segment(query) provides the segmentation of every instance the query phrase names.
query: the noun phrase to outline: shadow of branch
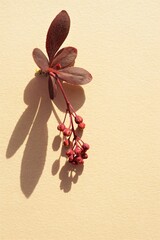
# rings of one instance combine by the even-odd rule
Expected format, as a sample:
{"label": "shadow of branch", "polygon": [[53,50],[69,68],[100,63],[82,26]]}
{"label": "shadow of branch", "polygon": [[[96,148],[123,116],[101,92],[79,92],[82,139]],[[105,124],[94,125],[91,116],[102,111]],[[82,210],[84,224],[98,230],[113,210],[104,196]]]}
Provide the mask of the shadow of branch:
{"label": "shadow of branch", "polygon": [[20,179],[21,187],[22,191],[26,197],[29,197],[32,193],[38,182],[43,170],[45,162],[47,149],[48,139],[48,135],[47,122],[51,112],[51,104],[47,111],[46,106],[46,101],[42,100],[40,104],[38,112],[35,120],[29,135],[22,159],[21,170]]}
{"label": "shadow of branch", "polygon": [[[7,147],[6,154],[6,158],[11,158],[17,151],[26,140],[26,145],[23,154],[21,166],[20,181],[21,190],[28,199],[33,192],[39,180],[44,168],[46,156],[48,140],[48,134],[47,123],[52,111],[54,114],[57,121],[60,122],[60,120],[49,98],[48,93],[48,84],[47,79],[43,79],[45,78],[40,76],[32,79],[26,87],[24,91],[24,101],[28,106],[18,121],[12,133]],[[70,164],[66,163],[62,168],[59,173],[59,177],[61,181],[60,188],[67,192],[71,189],[71,184],[76,183],[78,179],[78,175],[82,174],[83,168],[82,166],[78,168],[79,170],[74,169]],[[64,84],[64,88],[69,99],[72,102],[74,102],[73,107],[77,110],[82,106],[85,100],[84,90],[79,86],[75,86]],[[62,94],[59,91],[54,102],[61,111],[65,112],[66,108],[65,102],[63,102]],[[53,164],[52,170],[52,174],[55,175],[59,170],[59,164],[61,156],[64,155],[64,149],[62,148],[60,156],[57,162],[57,171]],[[61,144],[55,141],[52,147],[54,151],[58,150]],[[58,136],[57,138],[58,142],[59,140]]]}

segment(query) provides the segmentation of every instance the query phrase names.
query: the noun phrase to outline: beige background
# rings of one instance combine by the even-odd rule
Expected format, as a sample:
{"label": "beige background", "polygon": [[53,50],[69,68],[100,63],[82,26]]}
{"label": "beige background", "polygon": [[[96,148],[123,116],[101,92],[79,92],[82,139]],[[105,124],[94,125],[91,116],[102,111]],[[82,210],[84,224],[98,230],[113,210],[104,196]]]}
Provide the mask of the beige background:
{"label": "beige background", "polygon": [[[160,0],[94,0],[40,1],[0,0],[0,59],[1,73],[0,102],[1,106],[0,133],[1,138],[0,151],[0,180],[1,184],[0,201],[0,239],[5,240],[72,240],[107,240],[160,240],[160,89]],[[79,54],[75,65],[83,67],[92,72],[94,79],[92,83],[83,87],[84,91],[80,88],[68,89],[69,94],[77,109],[79,114],[83,116],[87,125],[83,139],[91,145],[89,157],[83,169],[79,169],[70,176],[70,170],[65,164],[65,158],[58,159],[60,155],[59,140],[57,136],[55,111],[61,120],[64,114],[56,106],[52,107],[47,99],[47,89],[33,78],[36,67],[31,55],[32,49],[38,47],[44,50],[45,36],[49,25],[55,15],[63,9],[67,9],[72,21],[70,33],[63,46],[71,45],[78,48]],[[40,94],[44,97],[35,118]]]}

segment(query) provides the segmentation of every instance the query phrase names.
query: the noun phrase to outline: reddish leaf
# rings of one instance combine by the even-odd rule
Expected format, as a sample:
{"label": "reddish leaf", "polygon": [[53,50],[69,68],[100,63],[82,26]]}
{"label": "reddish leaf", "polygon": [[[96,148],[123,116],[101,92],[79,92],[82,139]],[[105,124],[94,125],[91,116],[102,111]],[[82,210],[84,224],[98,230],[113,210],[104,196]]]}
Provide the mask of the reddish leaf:
{"label": "reddish leaf", "polygon": [[55,17],[50,26],[47,34],[46,43],[46,48],[49,58],[49,59],[51,62],[55,54],[62,44],[66,38],[68,34],[70,26],[70,19],[68,13],[64,10],[63,10]]}
{"label": "reddish leaf", "polygon": [[34,60],[38,67],[44,72],[46,71],[49,65],[48,60],[44,54],[40,49],[36,48],[35,48],[32,53],[33,57]]}
{"label": "reddish leaf", "polygon": [[56,55],[53,60],[51,64],[51,68],[52,66],[53,68],[57,65],[55,64],[60,64],[62,68],[69,67],[69,66],[73,66],[76,58],[77,56],[77,49],[73,47],[66,47],[62,49],[56,54]]}
{"label": "reddish leaf", "polygon": [[49,75],[48,83],[48,87],[50,99],[52,99],[53,100],[56,95],[57,91],[57,87],[54,77],[50,76]]}
{"label": "reddish leaf", "polygon": [[71,84],[78,85],[83,85],[88,83],[92,80],[92,76],[89,72],[82,68],[76,67],[67,67],[69,68],[65,68],[61,70],[59,70],[57,74],[60,79],[65,81]]}

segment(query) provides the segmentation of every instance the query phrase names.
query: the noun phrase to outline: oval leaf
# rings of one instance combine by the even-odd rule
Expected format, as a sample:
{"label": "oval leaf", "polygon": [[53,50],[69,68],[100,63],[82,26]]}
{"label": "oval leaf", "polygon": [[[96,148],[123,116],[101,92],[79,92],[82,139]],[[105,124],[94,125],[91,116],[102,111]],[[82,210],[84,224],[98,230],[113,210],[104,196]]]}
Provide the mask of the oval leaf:
{"label": "oval leaf", "polygon": [[46,41],[46,51],[47,51],[50,62],[51,62],[55,54],[62,44],[66,38],[68,34],[70,26],[70,19],[68,13],[64,10],[63,10],[55,17],[50,26],[48,30]]}
{"label": "oval leaf", "polygon": [[57,87],[56,82],[54,78],[55,77],[49,76],[48,83],[48,87],[50,99],[52,99],[53,100],[57,93]]}
{"label": "oval leaf", "polygon": [[49,65],[48,60],[47,58],[41,50],[37,48],[35,48],[32,53],[33,58],[38,67],[44,72],[48,69]]}
{"label": "oval leaf", "polygon": [[66,47],[62,49],[56,54],[56,55],[53,60],[51,64],[51,67],[55,68],[56,65],[59,64],[61,65],[61,68],[70,67],[68,66],[73,66],[76,58],[77,56],[77,49],[73,47]]}
{"label": "oval leaf", "polygon": [[92,76],[89,72],[82,68],[76,67],[69,67],[58,71],[58,73],[57,74],[60,79],[66,81],[68,83],[76,85],[83,85],[88,83],[92,80]]}

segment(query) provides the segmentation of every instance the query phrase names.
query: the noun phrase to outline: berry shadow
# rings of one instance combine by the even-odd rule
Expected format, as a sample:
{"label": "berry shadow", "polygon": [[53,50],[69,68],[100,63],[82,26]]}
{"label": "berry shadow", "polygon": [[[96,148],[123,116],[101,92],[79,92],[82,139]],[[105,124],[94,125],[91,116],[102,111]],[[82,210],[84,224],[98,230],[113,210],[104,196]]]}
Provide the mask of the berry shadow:
{"label": "berry shadow", "polygon": [[80,175],[82,174],[84,167],[84,165],[73,165],[67,161],[65,163],[60,170],[60,172],[59,169],[60,167],[60,159],[56,159],[52,166],[52,174],[53,176],[57,174],[58,172],[59,171],[60,187],[60,189],[64,191],[66,193],[70,191],[72,187],[72,184],[76,184]]}
{"label": "berry shadow", "polygon": [[69,192],[71,190],[72,184],[73,184],[77,183],[78,179],[78,177],[82,174],[84,167],[84,165],[77,165],[75,166],[71,164],[68,162],[66,162],[64,166],[61,169],[59,175],[59,177],[61,181],[60,185],[60,189],[64,191],[65,192]]}

